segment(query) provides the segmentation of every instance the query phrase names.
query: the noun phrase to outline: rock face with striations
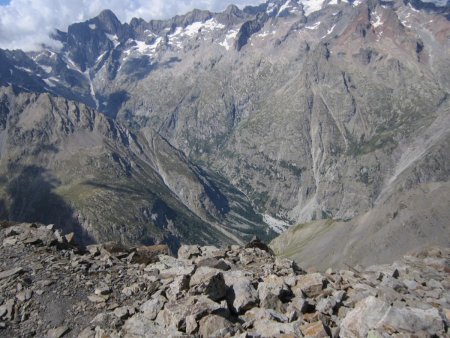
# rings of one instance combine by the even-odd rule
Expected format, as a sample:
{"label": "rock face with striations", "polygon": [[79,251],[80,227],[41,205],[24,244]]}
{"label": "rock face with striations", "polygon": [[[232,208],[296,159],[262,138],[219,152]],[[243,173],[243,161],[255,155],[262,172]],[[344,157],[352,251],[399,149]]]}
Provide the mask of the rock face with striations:
{"label": "rock face with striations", "polygon": [[[82,252],[68,241],[53,225],[3,223],[0,232],[0,335],[7,337],[23,336],[92,338],[97,337],[223,337],[399,337],[414,335],[426,337],[442,337],[449,334],[450,314],[450,286],[448,278],[450,250],[434,248],[406,256],[393,264],[335,271],[330,269],[325,273],[306,273],[291,260],[277,258],[270,253],[257,247],[180,247],[178,259],[167,255],[167,247],[143,247],[131,248],[111,243],[92,245]],[[204,260],[216,260],[226,263],[227,269],[198,266]],[[149,256],[149,252],[153,253],[150,263],[132,263],[138,256]]]}

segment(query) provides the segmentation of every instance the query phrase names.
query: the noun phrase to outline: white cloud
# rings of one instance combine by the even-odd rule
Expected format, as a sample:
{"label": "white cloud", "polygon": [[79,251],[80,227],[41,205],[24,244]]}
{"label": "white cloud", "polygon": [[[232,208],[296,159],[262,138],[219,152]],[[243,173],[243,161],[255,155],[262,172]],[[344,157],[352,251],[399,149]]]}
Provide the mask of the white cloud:
{"label": "white cloud", "polygon": [[[177,14],[183,14],[195,8],[206,9],[214,11],[220,11],[226,8],[233,0],[128,0],[12,0],[9,5],[0,6],[0,48],[13,49],[36,50],[44,43],[52,46],[56,43],[49,38],[50,33],[57,29],[65,31],[69,24],[89,19],[97,15],[104,9],[111,9],[122,22],[128,22],[135,16],[146,20],[155,19],[169,18]],[[232,3],[239,6],[259,4],[264,0],[237,0]]]}

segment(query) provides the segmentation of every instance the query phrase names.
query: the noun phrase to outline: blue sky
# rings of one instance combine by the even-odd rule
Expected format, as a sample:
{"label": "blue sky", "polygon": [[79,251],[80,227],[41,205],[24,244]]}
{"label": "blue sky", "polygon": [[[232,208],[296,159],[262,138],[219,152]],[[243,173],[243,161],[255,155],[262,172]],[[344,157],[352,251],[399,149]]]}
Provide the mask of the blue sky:
{"label": "blue sky", "polygon": [[5,5],[9,3],[11,1],[7,0],[0,0],[0,5]]}

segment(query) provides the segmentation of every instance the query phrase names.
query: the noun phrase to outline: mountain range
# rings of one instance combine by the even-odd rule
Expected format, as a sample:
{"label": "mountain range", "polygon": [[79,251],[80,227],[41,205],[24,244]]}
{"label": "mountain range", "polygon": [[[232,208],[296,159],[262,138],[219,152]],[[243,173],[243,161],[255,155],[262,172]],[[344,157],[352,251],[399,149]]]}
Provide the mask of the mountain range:
{"label": "mountain range", "polygon": [[122,24],[109,9],[89,21],[71,24],[66,31],[56,31],[52,37],[62,45],[59,49],[44,47],[35,52],[0,50],[0,132],[1,218],[59,224],[67,231],[75,231],[84,242],[112,240],[128,244],[167,242],[175,250],[181,243],[218,244],[240,243],[256,235],[267,241],[289,228],[272,246],[281,254],[318,266],[323,256],[340,263],[363,261],[368,264],[401,256],[410,249],[431,244],[449,245],[450,101],[450,7],[449,1],[403,1],[276,0],[240,9],[234,5],[219,13],[198,10],[167,20],[146,21],[138,18]]}

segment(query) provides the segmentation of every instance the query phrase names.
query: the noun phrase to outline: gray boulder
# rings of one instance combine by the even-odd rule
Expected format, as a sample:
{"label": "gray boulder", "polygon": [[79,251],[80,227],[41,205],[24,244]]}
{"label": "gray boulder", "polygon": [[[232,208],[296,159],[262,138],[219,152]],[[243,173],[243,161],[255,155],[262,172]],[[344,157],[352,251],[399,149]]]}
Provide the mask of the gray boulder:
{"label": "gray boulder", "polygon": [[226,286],[223,274],[219,270],[207,267],[199,267],[191,278],[189,286],[190,286],[192,292],[196,293],[203,294],[216,301],[220,300],[224,298],[226,294]]}
{"label": "gray boulder", "polygon": [[232,322],[225,318],[217,315],[212,314],[205,317],[200,320],[199,325],[199,333],[200,337],[208,338],[211,337],[224,337],[228,333],[233,333],[234,326]]}
{"label": "gray boulder", "polygon": [[372,296],[371,295],[357,304],[354,310],[350,311],[341,323],[341,336],[350,338],[366,336],[370,330],[384,329],[388,327],[398,332],[407,333],[413,333],[421,331],[425,332],[429,335],[438,335],[444,333],[444,323],[437,310],[433,309],[424,310],[415,308],[400,308],[392,307],[387,303]]}
{"label": "gray boulder", "polygon": [[197,245],[183,245],[179,248],[178,253],[178,258],[181,259],[185,259],[189,260],[193,258],[197,257],[201,255],[201,251],[199,246]]}
{"label": "gray boulder", "polygon": [[160,295],[147,301],[141,305],[140,309],[145,317],[151,320],[154,320],[158,314],[163,308],[167,300],[166,298]]}
{"label": "gray boulder", "polygon": [[238,314],[242,313],[251,308],[257,305],[259,300],[257,291],[252,284],[250,280],[244,277],[236,279],[229,287],[226,295],[228,304],[230,308],[234,313]]}

